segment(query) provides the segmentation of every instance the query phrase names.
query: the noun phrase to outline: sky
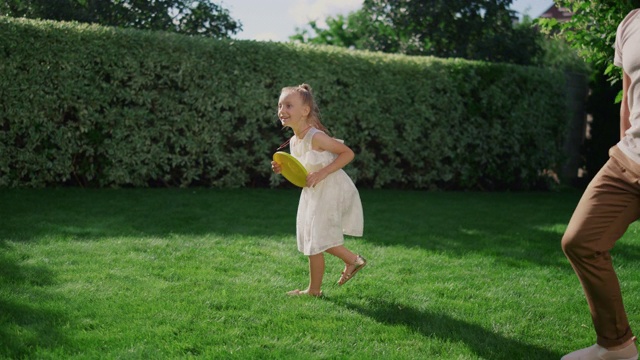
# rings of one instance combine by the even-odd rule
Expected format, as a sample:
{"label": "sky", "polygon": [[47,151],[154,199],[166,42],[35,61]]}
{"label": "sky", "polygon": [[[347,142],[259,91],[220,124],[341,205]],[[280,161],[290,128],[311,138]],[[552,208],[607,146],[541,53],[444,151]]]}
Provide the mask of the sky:
{"label": "sky", "polygon": [[[266,41],[288,41],[288,38],[296,33],[296,28],[305,28],[309,21],[316,20],[321,27],[328,16],[345,15],[361,7],[363,0],[222,0],[218,3],[230,12],[232,18],[242,23],[243,31],[233,36],[233,38]],[[554,4],[553,0],[513,0],[511,8],[521,15],[525,14],[533,18],[537,17]]]}

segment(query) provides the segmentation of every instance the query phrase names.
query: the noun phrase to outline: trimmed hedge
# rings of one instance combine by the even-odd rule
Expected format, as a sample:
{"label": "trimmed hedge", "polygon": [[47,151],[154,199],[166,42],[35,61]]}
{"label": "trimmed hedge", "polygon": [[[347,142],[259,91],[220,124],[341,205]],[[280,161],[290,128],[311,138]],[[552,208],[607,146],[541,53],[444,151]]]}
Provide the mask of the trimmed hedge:
{"label": "trimmed hedge", "polygon": [[47,21],[0,18],[0,187],[68,185],[95,186],[205,186],[218,187],[277,186],[285,181],[271,173],[269,163],[274,149],[292,133],[281,130],[277,116],[277,101],[281,87],[307,82],[314,88],[325,125],[356,152],[356,160],[345,169],[361,187],[387,187],[461,189],[533,189],[545,183],[544,171],[559,168],[563,162],[562,141],[567,120],[564,75],[558,71],[510,65],[351,51],[332,47],[313,47],[291,44],[207,39],[170,34]]}

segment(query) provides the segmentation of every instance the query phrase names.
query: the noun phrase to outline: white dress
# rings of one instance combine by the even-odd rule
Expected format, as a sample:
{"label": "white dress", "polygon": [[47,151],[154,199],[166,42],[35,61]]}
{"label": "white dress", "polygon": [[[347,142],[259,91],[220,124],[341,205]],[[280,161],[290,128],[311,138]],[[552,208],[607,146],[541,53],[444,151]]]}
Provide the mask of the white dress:
{"label": "white dress", "polygon": [[[330,248],[345,244],[343,235],[362,236],[364,223],[362,206],[358,191],[350,177],[341,169],[329,175],[314,187],[304,187],[299,201],[296,224],[296,228],[298,249],[306,255],[320,254]],[[290,142],[291,155],[298,159],[309,172],[316,172],[334,161],[337,155],[327,151],[317,151],[312,149],[312,139],[315,134],[323,131],[311,127],[302,140],[294,135]]]}

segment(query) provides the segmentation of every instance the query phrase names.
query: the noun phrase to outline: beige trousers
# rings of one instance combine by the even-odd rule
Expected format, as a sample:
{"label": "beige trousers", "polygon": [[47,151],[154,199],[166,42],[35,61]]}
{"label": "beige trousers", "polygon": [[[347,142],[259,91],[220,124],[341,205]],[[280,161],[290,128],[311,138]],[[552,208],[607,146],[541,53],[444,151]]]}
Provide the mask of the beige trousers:
{"label": "beige trousers", "polygon": [[640,166],[628,157],[616,145],[609,150],[610,158],[587,187],[572,216],[562,240],[562,248],[581,282],[590,310],[599,346],[610,347],[622,344],[633,336],[623,304],[619,281],[613,268],[610,252],[615,243],[625,232],[630,224],[640,217]]}

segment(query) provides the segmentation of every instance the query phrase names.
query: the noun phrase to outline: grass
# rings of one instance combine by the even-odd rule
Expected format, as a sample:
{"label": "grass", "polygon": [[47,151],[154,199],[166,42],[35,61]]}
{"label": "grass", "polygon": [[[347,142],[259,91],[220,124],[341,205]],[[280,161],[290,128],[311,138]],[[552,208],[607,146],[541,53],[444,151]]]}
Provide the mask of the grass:
{"label": "grass", "polygon": [[[564,353],[593,344],[595,337],[581,287],[559,247],[560,238],[581,193],[572,191],[548,193],[455,193],[361,190],[365,216],[365,237],[346,239],[346,246],[368,258],[369,266],[343,287],[334,286],[342,269],[339,260],[328,255],[323,298],[289,298],[284,292],[307,285],[307,260],[295,247],[295,214],[299,192],[295,190],[122,189],[118,190],[49,189],[0,190],[0,357],[15,359],[340,359],[345,358],[422,359],[559,359]],[[612,252],[633,328],[640,318],[640,244],[638,224],[634,224]]]}

